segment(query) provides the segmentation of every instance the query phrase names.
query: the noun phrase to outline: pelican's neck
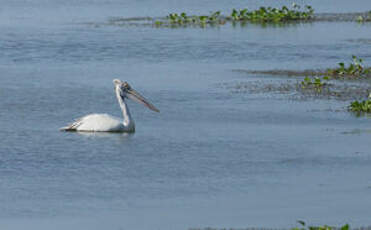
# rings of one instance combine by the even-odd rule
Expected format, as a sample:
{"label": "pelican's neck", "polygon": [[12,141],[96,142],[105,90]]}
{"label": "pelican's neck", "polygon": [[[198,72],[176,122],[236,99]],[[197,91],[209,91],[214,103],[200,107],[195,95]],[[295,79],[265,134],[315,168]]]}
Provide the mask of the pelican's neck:
{"label": "pelican's neck", "polygon": [[133,119],[132,119],[127,103],[126,105],[126,101],[121,97],[120,92],[119,90],[116,90],[116,95],[120,106],[123,114],[123,122],[124,126],[128,127],[133,125],[134,123]]}

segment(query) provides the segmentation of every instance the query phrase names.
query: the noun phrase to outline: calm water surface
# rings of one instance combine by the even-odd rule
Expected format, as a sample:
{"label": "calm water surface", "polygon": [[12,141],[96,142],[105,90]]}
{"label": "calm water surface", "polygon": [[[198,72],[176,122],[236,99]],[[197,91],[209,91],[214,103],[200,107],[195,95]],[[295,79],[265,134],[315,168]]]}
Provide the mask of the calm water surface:
{"label": "calm water surface", "polygon": [[[202,12],[222,9],[226,12],[235,7],[292,4],[287,1],[238,1],[231,5],[226,1],[147,1],[129,2],[115,0],[105,1],[17,1],[3,0],[0,12],[0,141],[0,229],[187,229],[191,227],[291,227],[299,219],[315,224],[340,224],[349,223],[353,226],[371,225],[370,213],[371,201],[371,152],[369,146],[371,135],[370,118],[357,118],[345,111],[348,101],[322,100],[294,100],[285,95],[270,93],[263,94],[235,93],[220,85],[259,80],[263,76],[251,76],[232,70],[239,69],[263,70],[272,69],[313,69],[330,67],[354,54],[371,64],[370,25],[353,23],[332,23],[326,22],[275,27],[263,27],[255,25],[244,27],[227,25],[219,28],[199,28],[163,29],[141,26],[136,27],[92,26],[88,23],[104,23],[114,16],[163,16],[173,11]],[[137,132],[133,134],[84,134],[59,132],[58,128],[78,117],[89,113],[102,112],[122,116],[113,91],[112,78],[127,80],[162,111],[158,115],[130,101],[130,108],[137,124]],[[311,4],[320,12],[356,12],[371,9],[371,1],[312,1],[298,1],[299,4]]]}

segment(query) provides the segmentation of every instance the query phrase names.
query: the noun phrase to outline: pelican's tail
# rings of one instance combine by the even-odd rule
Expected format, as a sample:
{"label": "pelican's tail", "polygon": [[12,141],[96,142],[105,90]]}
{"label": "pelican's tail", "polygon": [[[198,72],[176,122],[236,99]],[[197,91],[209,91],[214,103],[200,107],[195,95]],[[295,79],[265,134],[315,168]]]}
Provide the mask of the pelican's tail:
{"label": "pelican's tail", "polygon": [[78,119],[74,122],[64,127],[62,127],[58,130],[63,131],[77,131],[77,129],[81,124],[81,122],[83,118],[79,118],[81,119]]}
{"label": "pelican's tail", "polygon": [[74,128],[70,126],[64,126],[66,127],[62,127],[58,130],[63,131],[77,131],[76,128]]}

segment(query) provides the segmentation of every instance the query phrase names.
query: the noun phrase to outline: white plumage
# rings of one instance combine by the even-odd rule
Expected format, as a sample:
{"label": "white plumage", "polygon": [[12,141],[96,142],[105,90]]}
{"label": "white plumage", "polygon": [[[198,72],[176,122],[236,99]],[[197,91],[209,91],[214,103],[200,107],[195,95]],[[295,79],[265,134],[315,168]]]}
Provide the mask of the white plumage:
{"label": "white plumage", "polygon": [[70,125],[61,129],[65,129],[65,130],[73,128],[77,131],[103,132],[133,132],[135,131],[135,127],[132,122],[130,126],[126,126],[124,125],[122,120],[118,118],[112,116],[108,114],[91,114],[80,118]]}
{"label": "white plumage", "polygon": [[114,82],[116,95],[123,114],[123,120],[120,119],[107,114],[93,114],[87,115],[78,119],[74,122],[65,127],[61,128],[61,130],[66,131],[98,132],[135,132],[135,125],[134,121],[131,116],[129,109],[126,103],[126,98],[129,98],[142,104],[143,104],[153,111],[160,112],[155,106],[150,103],[142,96],[137,92],[131,88],[127,82],[123,82],[115,78]]}

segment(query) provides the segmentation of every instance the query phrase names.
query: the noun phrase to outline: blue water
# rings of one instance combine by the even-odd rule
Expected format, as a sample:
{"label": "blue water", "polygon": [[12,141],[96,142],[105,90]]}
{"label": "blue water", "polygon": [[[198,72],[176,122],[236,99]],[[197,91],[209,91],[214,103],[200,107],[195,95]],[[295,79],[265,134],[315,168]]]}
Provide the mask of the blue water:
{"label": "blue water", "polygon": [[[17,1],[3,0],[0,12],[0,223],[0,229],[186,229],[194,227],[292,227],[299,218],[313,224],[339,224],[350,223],[353,227],[370,225],[371,185],[369,141],[371,137],[370,119],[366,117],[357,118],[345,110],[350,101],[327,100],[321,99],[295,100],[288,95],[271,92],[263,93],[236,93],[221,85],[261,80],[265,77],[233,71],[237,69],[263,70],[278,69],[304,70],[330,67],[341,61],[349,61],[352,54],[364,58],[364,63],[371,63],[371,47],[367,41],[371,34],[370,24],[322,22],[276,27],[247,26],[242,28],[229,25],[213,28],[157,28],[145,26],[103,26],[112,17],[164,16],[170,12],[181,11],[206,13],[219,9],[229,12],[231,8],[250,6],[292,4],[288,1],[238,1],[233,4],[227,1],[147,1],[129,2],[115,0],[63,1]],[[120,109],[114,95],[112,81],[115,77],[126,80],[161,110],[158,115],[138,104],[130,103],[130,108],[137,125],[135,134],[96,134],[59,132],[59,128],[79,117],[90,113],[102,112],[121,117]],[[371,1],[327,1],[298,1],[299,4],[311,4],[318,12],[356,12],[371,9]]]}

